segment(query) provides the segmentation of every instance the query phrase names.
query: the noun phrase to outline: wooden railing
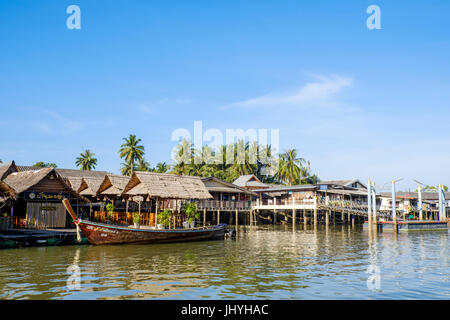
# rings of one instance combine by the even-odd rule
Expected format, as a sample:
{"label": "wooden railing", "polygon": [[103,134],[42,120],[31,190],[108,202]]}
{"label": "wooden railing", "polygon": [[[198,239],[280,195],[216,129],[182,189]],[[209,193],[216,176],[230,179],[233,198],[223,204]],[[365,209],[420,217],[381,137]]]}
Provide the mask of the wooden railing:
{"label": "wooden railing", "polygon": [[243,210],[247,210],[251,209],[251,201],[246,201],[220,200],[197,200],[192,202],[196,203],[198,209],[201,210],[205,209],[208,210],[236,210],[234,209]]}
{"label": "wooden railing", "polygon": [[304,199],[298,200],[300,199],[285,198],[287,199],[264,199],[261,201],[258,199],[252,203],[254,207],[255,206],[282,206],[309,205],[307,206],[315,205],[315,200],[313,199]]}

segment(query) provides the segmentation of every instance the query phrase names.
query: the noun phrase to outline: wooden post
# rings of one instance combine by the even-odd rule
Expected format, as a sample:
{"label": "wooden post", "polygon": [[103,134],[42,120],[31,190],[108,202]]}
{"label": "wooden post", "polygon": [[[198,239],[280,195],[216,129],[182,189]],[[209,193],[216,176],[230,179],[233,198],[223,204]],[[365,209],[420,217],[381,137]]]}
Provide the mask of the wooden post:
{"label": "wooden post", "polygon": [[315,206],[314,209],[313,217],[314,221],[313,222],[316,227],[318,221],[317,218],[318,218],[317,213],[317,206]]}
{"label": "wooden post", "polygon": [[139,209],[138,208],[139,213],[139,217],[141,221],[141,202],[139,199],[138,203]]}
{"label": "wooden post", "polygon": [[253,224],[253,214],[251,208],[249,212],[250,220],[250,226],[254,225]]}
{"label": "wooden post", "polygon": [[203,227],[207,226],[206,225],[206,209],[207,208],[203,209]]}
{"label": "wooden post", "polygon": [[102,212],[101,216],[101,220],[103,223],[104,217],[104,200],[102,200],[102,206],[101,211],[102,209],[101,213]]}
{"label": "wooden post", "polygon": [[294,209],[292,209],[292,224],[295,225],[296,223],[296,210]]}
{"label": "wooden post", "polygon": [[325,213],[325,224],[328,228],[329,225],[329,222],[330,210],[326,210]]}
{"label": "wooden post", "polygon": [[12,230],[14,227],[14,221],[13,223],[14,219],[14,200],[12,200],[11,209],[11,217],[10,226]]}
{"label": "wooden post", "polygon": [[128,214],[129,204],[129,200],[127,197],[126,202],[126,217],[125,219],[127,225],[128,223]]}
{"label": "wooden post", "polygon": [[306,209],[303,209],[303,217],[304,221],[303,219],[304,225],[305,227],[307,224],[307,214]]}
{"label": "wooden post", "polygon": [[157,198],[155,201],[155,226],[156,228],[158,223],[157,219],[159,211],[159,202]]}
{"label": "wooden post", "polygon": [[217,210],[217,225],[221,224],[220,223],[220,210]]}
{"label": "wooden post", "polygon": [[238,209],[236,209],[235,212],[235,219],[236,231],[237,233],[238,227]]}

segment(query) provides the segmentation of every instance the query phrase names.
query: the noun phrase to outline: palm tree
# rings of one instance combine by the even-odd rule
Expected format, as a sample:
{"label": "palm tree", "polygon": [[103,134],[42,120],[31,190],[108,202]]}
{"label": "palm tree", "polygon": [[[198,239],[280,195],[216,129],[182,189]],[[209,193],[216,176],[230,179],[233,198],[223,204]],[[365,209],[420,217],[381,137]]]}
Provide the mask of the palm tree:
{"label": "palm tree", "polygon": [[137,167],[133,168],[133,171],[143,171],[148,172],[152,171],[152,170],[149,163],[143,158],[142,158],[138,160],[138,164]]}
{"label": "palm tree", "polygon": [[126,141],[121,146],[119,150],[119,154],[121,158],[124,158],[125,162],[125,166],[122,170],[122,172],[127,171],[131,175],[135,169],[135,162],[140,161],[143,157],[145,151],[144,146],[140,145],[141,139],[136,139],[136,135],[130,134],[129,138],[122,138]]}
{"label": "palm tree", "polygon": [[138,168],[139,167],[135,164],[126,163],[122,163],[122,166],[121,171],[122,175],[127,176],[131,176],[134,171],[139,171]]}
{"label": "palm tree", "polygon": [[186,139],[183,139],[176,147],[174,157],[175,164],[173,166],[172,173],[180,175],[187,174],[190,170],[189,166],[193,163],[193,143]]}
{"label": "palm tree", "polygon": [[81,153],[80,152],[80,156],[76,159],[76,164],[81,170],[85,170],[90,171],[96,167],[97,163],[97,158],[94,158],[95,154],[93,153],[88,149]]}
{"label": "palm tree", "polygon": [[159,162],[161,163],[157,163],[156,167],[152,170],[155,172],[160,173],[165,173],[170,169],[170,165],[166,164],[166,162],[161,162],[163,163]]}
{"label": "palm tree", "polygon": [[291,149],[284,153],[285,154],[280,155],[280,159],[279,170],[277,174],[278,179],[283,182],[287,182],[290,186],[296,182],[298,182],[301,176],[301,171],[303,167],[303,163],[306,161],[302,158],[297,158],[297,152],[295,149]]}

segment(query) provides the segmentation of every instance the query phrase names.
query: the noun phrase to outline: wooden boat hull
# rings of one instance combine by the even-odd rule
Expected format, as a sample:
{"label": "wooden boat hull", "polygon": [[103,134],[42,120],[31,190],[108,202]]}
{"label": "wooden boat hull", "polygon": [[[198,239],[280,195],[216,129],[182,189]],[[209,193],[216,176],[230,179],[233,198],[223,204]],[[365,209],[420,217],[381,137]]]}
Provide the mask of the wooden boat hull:
{"label": "wooden boat hull", "polygon": [[97,245],[106,244],[142,244],[161,243],[187,241],[212,240],[225,238],[225,232],[226,224],[222,224],[203,228],[162,230],[154,229],[140,229],[130,228],[126,226],[119,226],[92,222],[79,219],[76,215],[68,200],[64,199],[62,202],[72,218],[77,228],[78,238],[81,239],[79,232],[81,230],[91,244]]}
{"label": "wooden boat hull", "polygon": [[226,224],[223,224],[202,229],[173,229],[169,230],[137,229],[104,224],[80,220],[78,226],[91,244],[97,245],[108,244],[142,244],[163,243],[176,242],[224,239]]}

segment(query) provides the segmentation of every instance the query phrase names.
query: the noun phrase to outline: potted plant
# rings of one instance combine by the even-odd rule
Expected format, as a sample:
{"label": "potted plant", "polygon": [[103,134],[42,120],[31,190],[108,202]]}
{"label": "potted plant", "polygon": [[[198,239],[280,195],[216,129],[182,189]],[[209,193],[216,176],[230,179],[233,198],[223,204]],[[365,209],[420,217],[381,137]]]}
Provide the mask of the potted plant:
{"label": "potted plant", "polygon": [[200,217],[200,212],[198,212],[197,207],[195,203],[191,202],[192,203],[186,203],[184,206],[184,211],[186,215],[186,217],[191,228],[195,227],[195,219],[199,219]]}
{"label": "potted plant", "polygon": [[106,209],[108,213],[106,217],[108,223],[111,223],[113,213],[115,209],[114,205],[111,203],[109,204],[107,204]]}
{"label": "potted plant", "polygon": [[134,227],[137,229],[141,228],[140,227],[140,214],[136,212],[134,213],[133,214],[133,219]]}
{"label": "potted plant", "polygon": [[165,210],[161,212],[158,216],[159,218],[160,224],[165,225],[163,226],[168,227],[170,223],[171,210],[166,209]]}

